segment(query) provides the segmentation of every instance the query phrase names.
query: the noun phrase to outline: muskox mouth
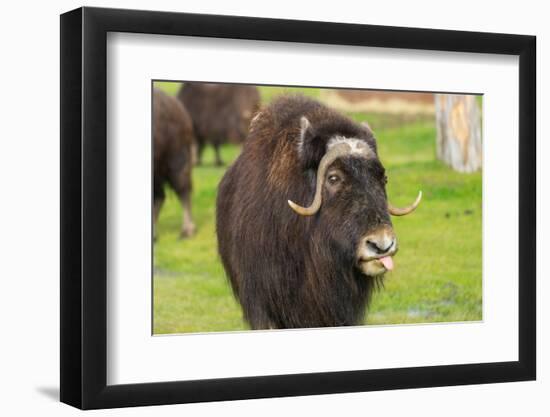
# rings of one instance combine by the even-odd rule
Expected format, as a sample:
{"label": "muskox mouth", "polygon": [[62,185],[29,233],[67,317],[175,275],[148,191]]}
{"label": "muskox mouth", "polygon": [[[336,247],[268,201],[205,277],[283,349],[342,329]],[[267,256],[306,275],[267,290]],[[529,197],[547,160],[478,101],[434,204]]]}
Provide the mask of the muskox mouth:
{"label": "muskox mouth", "polygon": [[392,256],[383,256],[383,257],[364,259],[359,259],[359,268],[364,275],[371,277],[375,277],[380,276],[389,271],[393,270],[393,260]]}

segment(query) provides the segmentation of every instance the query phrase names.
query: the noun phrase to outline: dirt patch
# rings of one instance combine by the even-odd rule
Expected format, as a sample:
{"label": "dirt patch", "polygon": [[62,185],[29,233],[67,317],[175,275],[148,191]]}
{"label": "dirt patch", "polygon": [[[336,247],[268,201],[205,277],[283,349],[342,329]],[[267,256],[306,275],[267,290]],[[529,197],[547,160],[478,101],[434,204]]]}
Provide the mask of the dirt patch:
{"label": "dirt patch", "polygon": [[433,115],[435,111],[434,100],[434,94],[426,93],[388,92],[371,90],[321,90],[321,99],[329,105],[342,111],[353,112],[368,112],[398,114],[426,114]]}

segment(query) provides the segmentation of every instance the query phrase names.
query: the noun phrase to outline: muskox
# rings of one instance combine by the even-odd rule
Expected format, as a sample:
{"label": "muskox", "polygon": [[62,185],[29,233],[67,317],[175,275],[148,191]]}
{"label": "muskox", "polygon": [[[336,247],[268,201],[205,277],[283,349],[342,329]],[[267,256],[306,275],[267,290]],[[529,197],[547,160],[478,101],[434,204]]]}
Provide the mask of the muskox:
{"label": "muskox", "polygon": [[242,143],[246,137],[250,121],[260,105],[260,97],[257,87],[245,85],[199,83],[185,83],[178,93],[178,97],[188,110],[193,121],[193,125],[198,145],[198,163],[201,163],[203,150],[206,144],[210,144],[214,146],[216,157],[216,165],[223,165],[220,153],[220,145],[227,142]]}
{"label": "muskox", "polygon": [[217,200],[217,232],[220,256],[236,297],[241,305],[245,319],[253,329],[345,326],[361,324],[371,295],[384,273],[393,268],[393,257],[399,248],[389,215],[407,215],[420,203],[421,193],[411,206],[399,209],[387,203],[385,170],[378,157],[376,140],[366,125],[361,125],[313,100],[300,96],[286,96],[276,100],[253,119],[241,154],[227,171],[220,184]]}
{"label": "muskox", "polygon": [[175,98],[169,96],[155,88],[153,92],[153,135],[154,159],[153,176],[154,218],[155,230],[160,211],[165,198],[164,187],[166,183],[173,189],[180,199],[183,209],[183,217],[181,231],[181,237],[187,237],[193,235],[195,231],[195,226],[192,219],[191,210],[191,200],[192,182],[191,175],[193,150],[195,146],[191,118],[182,104]]}

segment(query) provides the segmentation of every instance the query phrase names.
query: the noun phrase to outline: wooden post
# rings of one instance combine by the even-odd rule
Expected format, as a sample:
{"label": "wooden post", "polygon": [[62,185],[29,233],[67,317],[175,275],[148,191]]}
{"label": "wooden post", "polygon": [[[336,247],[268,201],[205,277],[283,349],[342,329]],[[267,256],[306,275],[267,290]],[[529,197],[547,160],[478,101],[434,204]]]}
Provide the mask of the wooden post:
{"label": "wooden post", "polygon": [[481,112],[474,95],[435,94],[435,105],[437,136],[436,146],[437,158],[457,171],[466,173],[476,171],[481,168],[482,164]]}

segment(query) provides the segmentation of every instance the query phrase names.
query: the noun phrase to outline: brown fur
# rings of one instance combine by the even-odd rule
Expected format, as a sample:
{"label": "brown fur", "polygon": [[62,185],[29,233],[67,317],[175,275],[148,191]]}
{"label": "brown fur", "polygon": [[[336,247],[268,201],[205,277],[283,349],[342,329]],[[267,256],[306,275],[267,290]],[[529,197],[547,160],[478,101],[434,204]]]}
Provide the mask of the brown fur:
{"label": "brown fur", "polygon": [[[220,255],[234,292],[243,309],[244,316],[253,329],[268,328],[293,328],[353,325],[361,323],[373,289],[378,283],[377,279],[363,275],[356,265],[356,247],[362,236],[380,226],[392,227],[387,208],[384,170],[377,156],[376,143],[371,131],[317,102],[301,96],[291,96],[278,99],[254,118],[240,156],[228,170],[220,183],[217,202],[217,231]],[[373,158],[346,156],[337,160],[331,165],[344,173],[347,181],[337,190],[324,185],[322,207],[318,213],[310,217],[300,216],[289,208],[287,199],[305,205],[312,201],[318,164],[326,151],[327,142],[334,136],[362,139],[373,150]],[[300,148],[300,118],[305,115],[311,124]]]}
{"label": "brown fur", "polygon": [[205,145],[210,144],[214,146],[216,153],[216,165],[223,164],[219,152],[219,146],[223,143],[229,142],[234,143],[242,143],[246,137],[250,121],[259,108],[260,98],[257,88],[253,86],[225,84],[193,83],[185,83],[178,93],[178,98],[187,108],[193,121],[194,130],[197,137],[199,164],[202,158],[202,153]]}
{"label": "brown fur", "polygon": [[165,198],[164,185],[168,184],[180,198],[184,213],[181,232],[182,237],[189,236],[196,230],[191,217],[191,198],[192,184],[191,177],[193,148],[195,147],[191,118],[182,104],[176,99],[167,95],[158,89],[153,90],[153,132],[154,154],[154,219],[156,224],[162,204]]}

